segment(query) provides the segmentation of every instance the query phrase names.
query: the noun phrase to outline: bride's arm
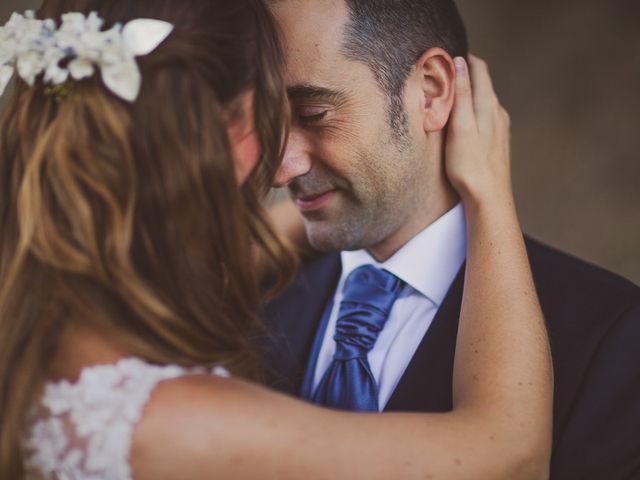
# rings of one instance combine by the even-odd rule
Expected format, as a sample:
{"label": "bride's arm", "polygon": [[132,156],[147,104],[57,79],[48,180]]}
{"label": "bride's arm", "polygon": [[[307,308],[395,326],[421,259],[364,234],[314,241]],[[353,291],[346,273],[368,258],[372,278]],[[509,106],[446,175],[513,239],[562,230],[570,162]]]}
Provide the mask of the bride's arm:
{"label": "bride's arm", "polygon": [[[549,348],[540,348],[548,343],[546,329],[531,273],[524,241],[519,224],[512,193],[509,156],[509,118],[496,99],[485,62],[471,58],[475,98],[473,102],[464,63],[457,88],[457,105],[452,120],[452,131],[454,135],[447,147],[447,174],[464,201],[468,232],[468,255],[454,378],[454,401],[458,407],[475,405],[481,409],[483,401],[499,404],[505,422],[510,423],[513,417],[525,422],[521,431],[513,430],[513,442],[521,441],[521,435],[528,435],[529,440],[550,441],[552,408],[552,368]],[[528,430],[530,422],[538,422],[537,428]],[[477,159],[480,152],[487,161]],[[507,392],[508,397],[503,397],[501,392]]]}
{"label": "bride's arm", "polygon": [[449,134],[447,167],[452,182],[463,198],[468,218],[469,249],[455,369],[453,412],[441,414],[355,414],[319,408],[242,381],[193,377],[164,383],[157,389],[136,432],[132,459],[136,479],[202,479],[347,479],[351,480],[426,479],[542,479],[547,475],[551,433],[551,368],[546,334],[514,208],[509,182],[508,123],[496,100],[485,67],[474,65],[476,97],[472,102],[466,69],[461,69],[457,85],[457,97]]}

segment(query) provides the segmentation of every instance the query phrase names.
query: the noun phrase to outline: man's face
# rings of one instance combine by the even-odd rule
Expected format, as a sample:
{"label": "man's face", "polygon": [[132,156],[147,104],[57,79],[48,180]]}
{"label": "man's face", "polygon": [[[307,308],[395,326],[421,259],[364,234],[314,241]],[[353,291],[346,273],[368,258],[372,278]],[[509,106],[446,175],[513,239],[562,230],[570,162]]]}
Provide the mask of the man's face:
{"label": "man's face", "polygon": [[287,61],[286,79],[293,112],[293,125],[284,161],[276,179],[276,186],[287,186],[298,207],[303,214],[310,241],[316,248],[326,250],[345,250],[369,248],[383,241],[397,230],[417,208],[427,167],[412,139],[424,134],[419,125],[409,125],[409,132],[401,138],[391,130],[387,109],[390,100],[377,83],[372,71],[362,63],[349,59],[341,53],[344,28],[348,19],[348,10],[343,0],[288,0],[275,3],[273,10],[283,29]]}

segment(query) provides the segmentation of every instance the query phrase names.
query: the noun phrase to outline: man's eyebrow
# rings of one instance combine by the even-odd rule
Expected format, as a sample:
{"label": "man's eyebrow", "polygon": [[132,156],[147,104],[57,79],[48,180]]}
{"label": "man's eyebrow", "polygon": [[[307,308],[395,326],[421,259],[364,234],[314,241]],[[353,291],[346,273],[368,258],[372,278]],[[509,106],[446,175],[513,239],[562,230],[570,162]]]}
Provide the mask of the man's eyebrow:
{"label": "man's eyebrow", "polygon": [[289,99],[293,101],[298,100],[322,100],[334,103],[341,103],[345,101],[347,97],[346,93],[341,90],[335,90],[323,87],[312,85],[308,85],[294,85],[287,88],[287,92]]}

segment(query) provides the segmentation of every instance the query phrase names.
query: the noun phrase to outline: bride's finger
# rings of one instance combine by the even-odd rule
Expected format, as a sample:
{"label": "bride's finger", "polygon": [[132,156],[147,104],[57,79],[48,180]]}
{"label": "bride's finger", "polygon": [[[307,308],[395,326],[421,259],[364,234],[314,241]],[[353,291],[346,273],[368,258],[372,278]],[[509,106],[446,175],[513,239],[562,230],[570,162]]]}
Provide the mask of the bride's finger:
{"label": "bride's finger", "polygon": [[473,100],[474,106],[477,114],[480,115],[491,109],[495,108],[498,102],[486,62],[477,57],[470,55],[469,59],[471,75],[471,81],[474,93]]}
{"label": "bride's finger", "polygon": [[452,114],[451,123],[456,131],[468,131],[476,128],[476,121],[473,103],[473,98],[471,86],[471,80],[469,74],[469,69],[465,59],[457,56],[454,60],[456,70],[455,91],[455,96]]}

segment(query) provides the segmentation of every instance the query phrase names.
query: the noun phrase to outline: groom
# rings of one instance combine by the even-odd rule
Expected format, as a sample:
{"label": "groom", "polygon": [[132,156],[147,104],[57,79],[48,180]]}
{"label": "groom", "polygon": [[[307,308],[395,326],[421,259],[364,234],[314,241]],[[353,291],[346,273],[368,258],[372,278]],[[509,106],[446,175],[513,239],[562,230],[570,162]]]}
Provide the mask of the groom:
{"label": "groom", "polygon": [[[265,310],[274,337],[267,351],[268,374],[273,387],[326,405],[357,410],[442,412],[452,409],[452,372],[462,291],[466,244],[464,211],[443,170],[443,141],[453,99],[453,56],[467,54],[465,27],[452,0],[270,0],[283,31],[287,58],[287,84],[293,111],[293,125],[286,155],[276,183],[286,186],[305,220],[309,240],[319,250],[330,252],[304,263],[295,283]],[[554,479],[623,479],[640,477],[640,289],[625,280],[528,239],[531,264],[548,324],[555,369],[554,446],[551,472]],[[362,294],[357,278],[378,275],[360,267],[373,264],[391,273],[378,280],[393,292],[367,310],[372,326],[364,331],[375,333],[349,343],[349,336],[359,325],[343,325],[341,301]],[[363,353],[368,362],[369,372],[358,385],[337,388],[334,357]]]}

